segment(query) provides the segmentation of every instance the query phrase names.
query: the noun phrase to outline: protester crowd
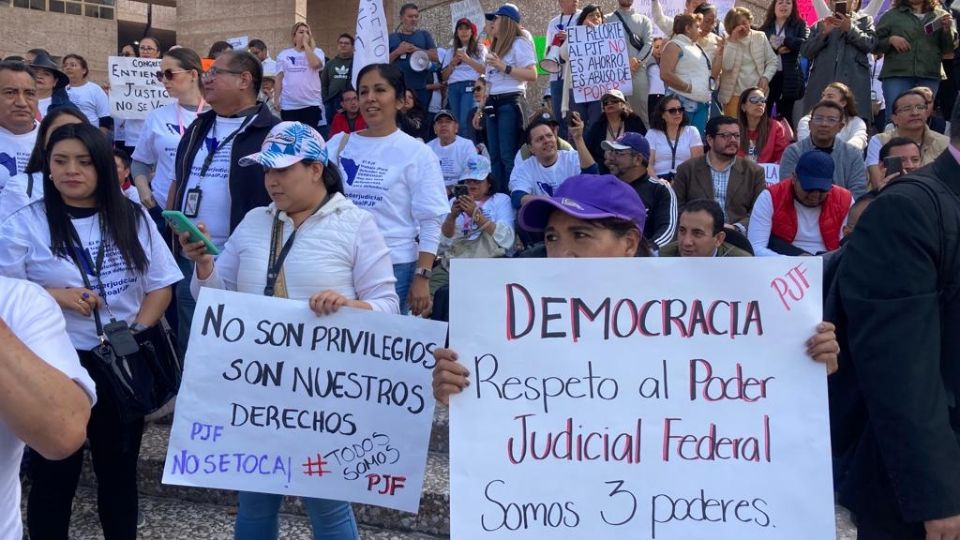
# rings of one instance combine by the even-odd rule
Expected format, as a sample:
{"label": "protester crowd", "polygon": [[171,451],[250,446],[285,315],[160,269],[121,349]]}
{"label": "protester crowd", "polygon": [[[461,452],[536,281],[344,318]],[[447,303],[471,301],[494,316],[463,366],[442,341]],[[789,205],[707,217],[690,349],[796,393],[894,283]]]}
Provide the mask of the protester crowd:
{"label": "protester crowd", "polygon": [[[0,538],[20,538],[18,468],[24,442],[32,449],[23,464],[31,485],[25,521],[31,538],[66,539],[87,437],[97,480],[99,517],[107,540],[136,538],[138,522],[136,471],[145,418],[126,418],[92,352],[105,339],[123,340],[169,323],[183,355],[201,286],[307,301],[320,316],[347,307],[448,320],[450,263],[453,258],[823,256],[826,321],[811,339],[810,356],[831,366],[831,400],[836,490],[855,515],[862,539],[960,539],[960,464],[958,260],[960,121],[955,114],[957,29],[950,8],[932,0],[895,0],[884,14],[855,0],[816,1],[819,21],[808,29],[794,0],[772,0],[762,21],[740,6],[721,14],[705,0],[687,0],[684,13],[667,18],[654,0],[652,20],[621,0],[613,13],[575,0],[558,0],[558,14],[545,29],[525,28],[521,9],[504,3],[478,29],[468,18],[455,22],[450,49],[439,47],[412,3],[401,6],[399,30],[390,35],[390,62],[354,68],[352,34],[338,35],[336,56],[328,59],[306,23],[297,23],[274,60],[262,39],[239,51],[220,41],[206,55],[147,36],[119,54],[161,59],[156,76],[173,101],[138,121],[112,117],[105,89],[89,79],[88,60],[70,51],[31,50],[0,65],[0,298]],[[598,101],[574,100],[567,33],[573,26],[624,25],[634,91],[608,89]],[[276,538],[280,496],[240,493],[236,538]],[[357,528],[349,503],[306,499],[316,538],[356,538]],[[435,396],[444,403],[467,380],[454,350],[436,350]],[[543,105],[531,108],[525,96],[538,77],[533,30],[556,49]],[[180,211],[207,239],[171,230],[162,211]],[[859,418],[846,434],[836,431]]]}

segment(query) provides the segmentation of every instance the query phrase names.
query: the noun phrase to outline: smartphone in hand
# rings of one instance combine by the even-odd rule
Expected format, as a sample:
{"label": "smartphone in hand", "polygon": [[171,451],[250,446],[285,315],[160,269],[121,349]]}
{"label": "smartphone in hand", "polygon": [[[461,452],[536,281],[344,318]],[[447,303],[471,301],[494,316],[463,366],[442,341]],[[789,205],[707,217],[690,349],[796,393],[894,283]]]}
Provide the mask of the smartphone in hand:
{"label": "smartphone in hand", "polygon": [[193,222],[180,211],[170,210],[166,210],[161,213],[163,217],[178,234],[186,232],[190,233],[189,242],[196,242],[203,241],[208,253],[215,256],[221,253],[214,243],[203,233],[197,227]]}

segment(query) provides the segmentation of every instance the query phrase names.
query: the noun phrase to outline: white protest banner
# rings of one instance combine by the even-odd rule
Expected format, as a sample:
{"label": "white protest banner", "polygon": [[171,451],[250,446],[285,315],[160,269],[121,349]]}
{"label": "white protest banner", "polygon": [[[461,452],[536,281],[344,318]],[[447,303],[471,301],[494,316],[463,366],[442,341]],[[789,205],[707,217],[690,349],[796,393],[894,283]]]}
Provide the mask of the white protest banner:
{"label": "white protest banner", "polygon": [[243,50],[247,49],[249,42],[249,36],[240,36],[226,39],[225,41],[230,44],[233,49],[238,50]]}
{"label": "white protest banner", "polygon": [[331,316],[319,317],[304,302],[204,288],[199,297],[162,480],[170,484],[316,497],[370,504],[414,512],[418,510],[435,401],[431,389],[432,349],[444,341],[446,324],[414,318],[344,308]]}
{"label": "white protest banner", "polygon": [[821,319],[821,259],[820,258],[675,258],[456,260],[452,261],[450,343],[469,372],[469,384],[450,404],[451,536],[452,540],[523,538],[527,540],[622,539],[643,540],[806,540],[835,538],[825,367],[806,356],[806,344]]}
{"label": "white protest banner", "polygon": [[110,56],[108,60],[110,90],[109,94],[111,117],[122,119],[145,119],[150,111],[176,101],[170,97],[156,75],[160,70],[161,59]]}
{"label": "white protest banner", "polygon": [[759,165],[763,168],[767,185],[775,184],[780,182],[779,173],[780,165],[775,163],[760,163]]}
{"label": "white protest banner", "polygon": [[362,68],[370,64],[389,62],[389,37],[386,14],[384,13],[382,0],[360,0],[359,4],[355,37],[354,54],[352,67],[353,87],[358,89],[357,78]]}
{"label": "white protest banner", "polygon": [[632,94],[632,77],[629,65],[629,57],[623,25],[618,22],[604,24],[597,27],[581,26],[571,26],[567,31],[572,84],[575,102],[582,103],[600,100],[603,94],[610,89],[618,89],[626,95]]}
{"label": "white protest banner", "polygon": [[477,28],[480,33],[484,27],[485,21],[485,14],[479,0],[461,0],[450,5],[451,17],[451,33],[455,30],[457,21],[465,18],[471,21]]}
{"label": "white protest banner", "polygon": [[[653,15],[652,0],[634,0],[632,6],[636,12],[647,16],[654,22],[653,26],[652,37],[665,37],[664,33],[659,27],[653,19]],[[661,10],[665,18],[672,20],[677,15],[684,13],[685,7],[685,0],[659,0]],[[722,24],[723,16],[734,7],[735,0],[718,0],[709,2],[717,7],[718,21]]]}

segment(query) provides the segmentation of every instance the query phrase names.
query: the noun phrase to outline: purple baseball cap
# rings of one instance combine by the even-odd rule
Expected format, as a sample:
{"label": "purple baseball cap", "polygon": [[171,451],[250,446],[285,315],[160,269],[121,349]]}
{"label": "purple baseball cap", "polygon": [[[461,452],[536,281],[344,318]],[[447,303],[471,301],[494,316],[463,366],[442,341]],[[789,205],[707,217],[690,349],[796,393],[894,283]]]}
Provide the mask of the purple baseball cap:
{"label": "purple baseball cap", "polygon": [[555,210],[559,210],[578,219],[589,220],[616,218],[634,222],[642,234],[646,218],[646,209],[638,194],[631,186],[612,175],[600,175],[582,174],[568,178],[557,189],[553,197],[538,197],[525,203],[519,210],[519,223],[525,229],[532,232],[540,232],[545,231],[550,214]]}
{"label": "purple baseball cap", "polygon": [[625,132],[613,142],[604,140],[600,143],[603,150],[631,150],[638,153],[648,160],[650,159],[650,144],[643,135],[635,132]]}

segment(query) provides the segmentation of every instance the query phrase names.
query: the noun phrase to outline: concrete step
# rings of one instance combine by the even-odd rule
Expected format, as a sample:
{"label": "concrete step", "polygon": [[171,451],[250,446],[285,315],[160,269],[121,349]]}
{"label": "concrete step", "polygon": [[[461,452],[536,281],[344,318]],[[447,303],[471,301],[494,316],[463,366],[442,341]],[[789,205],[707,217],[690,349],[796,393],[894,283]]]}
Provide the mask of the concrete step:
{"label": "concrete step", "polygon": [[[143,540],[233,540],[235,514],[231,507],[192,503],[180,500],[141,496],[140,507],[145,519],[145,524],[138,532],[138,538]],[[94,489],[81,487],[75,500],[71,526],[71,540],[95,540],[103,538],[96,510],[96,494]],[[312,540],[312,535],[309,520],[301,515],[281,514],[279,538],[286,540]],[[440,537],[420,533],[389,530],[360,525],[360,540],[440,540]]]}
{"label": "concrete step", "polygon": [[[449,535],[449,466],[447,453],[429,452],[427,463],[427,472],[424,484],[419,511],[416,515],[380,507],[356,504],[354,509],[358,522],[370,526],[401,531],[419,532],[430,535]],[[148,496],[232,508],[236,507],[236,492],[221,490],[161,484],[170,429],[170,425],[150,424],[144,434],[138,472],[139,478],[138,482],[140,493]],[[285,499],[281,512],[304,517],[305,512],[299,499],[292,497]],[[81,478],[81,485],[87,487],[96,486],[88,452]]]}
{"label": "concrete step", "polygon": [[[449,416],[447,407],[438,403],[435,410],[430,440],[430,450],[436,452],[449,453],[448,435]],[[173,414],[170,414],[153,421],[153,424],[164,426],[171,426],[173,419]]]}

